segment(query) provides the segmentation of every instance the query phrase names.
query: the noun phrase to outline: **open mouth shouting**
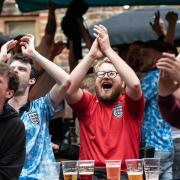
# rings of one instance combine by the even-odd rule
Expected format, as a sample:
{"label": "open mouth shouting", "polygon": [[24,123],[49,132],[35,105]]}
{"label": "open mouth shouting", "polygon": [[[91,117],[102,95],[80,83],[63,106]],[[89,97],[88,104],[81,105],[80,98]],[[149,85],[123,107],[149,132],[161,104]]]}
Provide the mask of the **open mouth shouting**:
{"label": "open mouth shouting", "polygon": [[102,85],[101,85],[104,90],[110,90],[111,89],[113,85],[112,86],[112,82],[103,82]]}

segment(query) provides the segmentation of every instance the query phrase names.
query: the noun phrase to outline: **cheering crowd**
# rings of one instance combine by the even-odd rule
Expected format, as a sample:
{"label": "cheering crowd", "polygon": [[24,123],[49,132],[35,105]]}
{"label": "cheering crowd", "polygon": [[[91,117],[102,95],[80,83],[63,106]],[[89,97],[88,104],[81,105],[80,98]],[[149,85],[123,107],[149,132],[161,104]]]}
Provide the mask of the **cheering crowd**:
{"label": "cheering crowd", "polygon": [[[154,22],[151,22],[151,26],[158,36],[157,40],[142,42],[135,42],[129,45],[126,56],[121,57],[111,46],[109,40],[108,29],[102,25],[94,25],[94,38],[91,38],[84,26],[81,16],[87,11],[88,7],[83,3],[84,9],[74,16],[67,11],[64,21],[63,27],[68,37],[68,47],[70,50],[69,56],[71,68],[71,72],[67,73],[59,66],[52,61],[56,55],[60,54],[65,45],[63,42],[54,42],[54,36],[56,31],[55,8],[50,5],[49,12],[49,16],[44,37],[38,47],[34,46],[34,36],[31,34],[22,35],[7,42],[1,46],[0,59],[0,126],[1,130],[0,145],[0,179],[41,180],[41,175],[49,172],[41,166],[43,162],[55,162],[49,131],[49,124],[55,112],[62,110],[63,106],[64,100],[70,105],[79,123],[80,142],[79,147],[79,160],[95,160],[95,170],[94,179],[106,179],[105,164],[105,160],[109,160],[118,159],[122,160],[121,173],[121,180],[127,180],[125,159],[139,159],[141,149],[151,148],[154,157],[160,158],[161,164],[160,180],[168,180],[173,179],[172,167],[174,159],[174,147],[172,137],[172,126],[180,128],[180,122],[178,119],[180,112],[180,96],[178,93],[180,85],[180,55],[174,45],[174,38],[176,23],[178,18],[176,13],[170,11],[166,16],[169,25],[166,31],[160,19],[160,13],[156,11]],[[29,99],[29,95],[38,78],[46,73],[49,74],[55,83],[46,94],[36,99]],[[86,89],[82,88],[82,82],[88,72],[93,66],[95,93],[91,93]],[[85,39],[89,52],[82,58],[81,56],[81,39]],[[69,21],[77,28],[73,31],[67,25]],[[77,63],[80,58],[83,60]]]}

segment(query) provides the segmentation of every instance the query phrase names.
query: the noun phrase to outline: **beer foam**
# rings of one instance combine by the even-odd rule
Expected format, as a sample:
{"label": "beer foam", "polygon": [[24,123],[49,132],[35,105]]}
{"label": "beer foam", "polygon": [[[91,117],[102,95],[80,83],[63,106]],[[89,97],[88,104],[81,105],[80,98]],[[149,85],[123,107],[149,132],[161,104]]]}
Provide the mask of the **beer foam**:
{"label": "beer foam", "polygon": [[106,164],[106,167],[111,168],[120,168],[120,165],[116,164]]}
{"label": "beer foam", "polygon": [[93,172],[79,172],[79,175],[93,175]]}
{"label": "beer foam", "polygon": [[91,164],[79,164],[79,167],[93,167],[95,165]]}
{"label": "beer foam", "polygon": [[142,175],[144,173],[142,172],[127,172],[128,175]]}
{"label": "beer foam", "polygon": [[67,175],[76,175],[78,173],[76,172],[65,172],[62,174]]}

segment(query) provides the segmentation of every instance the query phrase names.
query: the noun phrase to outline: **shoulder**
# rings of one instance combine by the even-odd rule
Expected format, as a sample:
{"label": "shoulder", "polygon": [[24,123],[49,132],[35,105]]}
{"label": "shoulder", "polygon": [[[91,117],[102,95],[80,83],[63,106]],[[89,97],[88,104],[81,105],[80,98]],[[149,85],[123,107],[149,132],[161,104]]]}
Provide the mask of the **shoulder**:
{"label": "shoulder", "polygon": [[39,107],[49,104],[51,104],[51,96],[50,92],[48,93],[44,96],[38,98],[31,101],[30,104],[31,107],[36,107],[34,106]]}
{"label": "shoulder", "polygon": [[143,79],[156,78],[158,77],[160,72],[159,71],[158,69],[154,69],[149,71],[145,74],[145,75]]}

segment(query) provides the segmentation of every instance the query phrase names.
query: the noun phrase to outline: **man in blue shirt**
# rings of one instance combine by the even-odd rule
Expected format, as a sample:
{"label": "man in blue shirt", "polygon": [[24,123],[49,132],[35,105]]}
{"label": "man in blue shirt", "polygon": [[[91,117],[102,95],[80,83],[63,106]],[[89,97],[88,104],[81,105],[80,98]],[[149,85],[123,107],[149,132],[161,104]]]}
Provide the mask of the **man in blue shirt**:
{"label": "man in blue shirt", "polygon": [[[58,66],[52,62],[48,60],[37,52],[34,47],[34,37],[31,35],[26,35],[20,39],[20,43],[23,55],[19,54],[13,56],[10,66],[11,66],[19,77],[20,83],[19,87],[13,98],[9,100],[9,104],[19,113],[20,117],[25,124],[26,134],[26,156],[24,166],[19,179],[37,180],[41,180],[45,170],[42,166],[42,162],[55,162],[55,160],[52,149],[51,144],[51,140],[49,135],[48,128],[49,122],[54,114],[55,111],[62,109],[61,103],[68,88],[70,84],[69,75],[63,70]],[[44,96],[30,102],[28,100],[29,91],[31,87],[35,84],[36,80],[32,63],[32,59],[37,62],[56,80],[57,84],[54,85],[48,94]]]}
{"label": "man in blue shirt", "polygon": [[172,179],[172,169],[174,154],[174,150],[172,136],[172,130],[170,125],[162,118],[158,105],[158,83],[159,71],[156,67],[156,63],[158,59],[162,56],[162,52],[167,51],[172,47],[168,44],[160,41],[154,40],[145,43],[142,48],[141,51],[140,67],[140,71],[144,73],[144,75],[141,81],[141,86],[143,90],[146,103],[145,105],[144,120],[142,127],[142,140],[145,141],[145,147],[154,147],[155,151],[154,157],[161,159],[161,167],[160,180]]}

